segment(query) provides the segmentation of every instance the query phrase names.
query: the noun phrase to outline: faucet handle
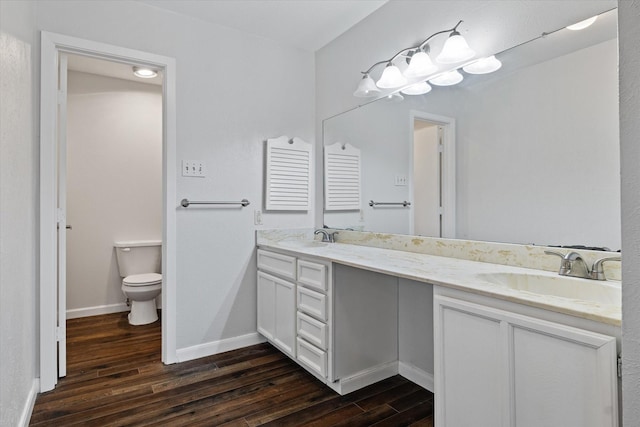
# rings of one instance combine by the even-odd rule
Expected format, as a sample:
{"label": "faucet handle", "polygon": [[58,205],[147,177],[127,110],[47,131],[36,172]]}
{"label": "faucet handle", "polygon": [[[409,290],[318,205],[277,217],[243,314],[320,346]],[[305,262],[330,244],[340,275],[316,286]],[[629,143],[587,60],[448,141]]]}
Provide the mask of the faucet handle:
{"label": "faucet handle", "polygon": [[563,259],[565,258],[565,255],[559,252],[547,250],[545,250],[544,253],[548,255],[554,255],[558,256]]}
{"label": "faucet handle", "polygon": [[606,257],[596,260],[593,265],[591,273],[591,278],[595,280],[601,280],[603,281],[607,279],[604,272],[604,268],[603,266],[605,262],[610,261],[621,261],[621,257],[617,256],[612,257]]}

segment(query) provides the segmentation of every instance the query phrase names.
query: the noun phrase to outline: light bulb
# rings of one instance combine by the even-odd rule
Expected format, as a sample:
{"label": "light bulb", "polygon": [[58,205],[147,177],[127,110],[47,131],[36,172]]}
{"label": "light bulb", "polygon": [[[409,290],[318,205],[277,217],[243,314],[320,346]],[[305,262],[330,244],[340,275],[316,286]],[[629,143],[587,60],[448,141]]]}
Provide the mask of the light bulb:
{"label": "light bulb", "polygon": [[593,24],[596,20],[598,16],[595,16],[582,21],[581,21],[577,23],[566,27],[567,29],[575,31],[584,29],[588,27]]}
{"label": "light bulb", "polygon": [[414,78],[425,77],[437,71],[437,66],[434,65],[429,56],[425,51],[419,50],[411,56],[408,68],[404,71],[404,76],[408,78]]}
{"label": "light bulb", "polygon": [[470,59],[476,54],[468,45],[463,36],[457,31],[453,31],[448,39],[446,40],[441,52],[436,59],[439,62],[445,64],[458,63]]}
{"label": "light bulb", "polygon": [[359,97],[371,97],[376,95],[381,92],[373,80],[369,75],[370,74],[365,74],[358,84],[358,89],[354,92],[354,96]]}
{"label": "light bulb", "polygon": [[502,64],[499,60],[492,55],[492,56],[485,58],[480,59],[470,64],[463,67],[464,71],[470,74],[485,74],[490,73],[496,71],[501,68]]}
{"label": "light bulb", "polygon": [[429,83],[439,86],[449,86],[454,85],[462,81],[463,77],[461,73],[454,69],[439,76],[433,79],[429,80]]}
{"label": "light bulb", "polygon": [[134,75],[141,78],[152,78],[157,76],[157,71],[147,67],[143,67],[135,66],[133,68]]}
{"label": "light bulb", "polygon": [[420,82],[403,89],[401,92],[406,95],[420,95],[425,94],[431,91],[432,89],[430,85],[426,82]]}
{"label": "light bulb", "polygon": [[404,85],[407,83],[407,79],[403,76],[398,67],[389,62],[385,68],[380,78],[376,84],[379,88],[387,89],[396,88]]}

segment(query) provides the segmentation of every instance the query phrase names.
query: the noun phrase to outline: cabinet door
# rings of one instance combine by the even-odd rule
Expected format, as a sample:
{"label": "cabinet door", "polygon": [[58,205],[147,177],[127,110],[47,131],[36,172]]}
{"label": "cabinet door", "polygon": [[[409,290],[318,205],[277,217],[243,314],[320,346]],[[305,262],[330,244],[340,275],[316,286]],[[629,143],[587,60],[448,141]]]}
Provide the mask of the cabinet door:
{"label": "cabinet door", "polygon": [[509,336],[512,359],[511,383],[513,400],[511,410],[513,426],[566,426],[599,427],[618,425],[617,396],[616,347],[615,338],[532,318],[517,317],[509,320]]}
{"label": "cabinet door", "polygon": [[435,296],[435,360],[436,425],[449,427],[474,425],[527,427],[550,426],[613,427],[618,426],[616,356],[616,341],[613,337],[448,297]]}
{"label": "cabinet door", "polygon": [[259,271],[257,283],[257,304],[258,320],[257,331],[276,345],[284,352],[291,356],[295,355],[296,312],[295,293],[295,285],[292,283]]}
{"label": "cabinet door", "polygon": [[274,277],[259,271],[257,279],[257,328],[258,332],[268,339],[273,341],[275,333],[275,286]]}
{"label": "cabinet door", "polygon": [[295,284],[282,280],[275,280],[275,329],[274,342],[286,353],[291,356],[295,356],[296,320]]}
{"label": "cabinet door", "polygon": [[436,412],[436,425],[450,427],[487,426],[495,427],[504,426],[504,405],[505,385],[503,378],[503,368],[505,361],[503,357],[501,323],[500,319],[488,312],[463,304],[454,304],[440,298],[436,297],[434,321],[435,367],[434,377]]}

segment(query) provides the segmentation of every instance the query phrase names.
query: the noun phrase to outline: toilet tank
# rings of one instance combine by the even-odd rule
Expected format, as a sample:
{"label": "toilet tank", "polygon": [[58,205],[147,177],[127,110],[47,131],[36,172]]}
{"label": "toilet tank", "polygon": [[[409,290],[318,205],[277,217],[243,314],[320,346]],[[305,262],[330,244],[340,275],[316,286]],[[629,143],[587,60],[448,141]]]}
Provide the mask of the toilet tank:
{"label": "toilet tank", "polygon": [[158,240],[152,241],[148,240],[142,241],[120,241],[114,243],[119,273],[121,277],[125,277],[136,274],[153,273],[161,273],[162,246],[162,242]]}

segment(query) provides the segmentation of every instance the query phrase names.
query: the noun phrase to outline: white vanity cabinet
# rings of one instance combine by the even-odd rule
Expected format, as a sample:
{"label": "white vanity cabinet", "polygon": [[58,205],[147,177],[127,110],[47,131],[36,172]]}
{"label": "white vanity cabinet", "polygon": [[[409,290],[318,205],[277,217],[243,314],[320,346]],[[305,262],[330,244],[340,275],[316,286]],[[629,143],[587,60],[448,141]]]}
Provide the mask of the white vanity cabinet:
{"label": "white vanity cabinet", "polygon": [[257,330],[272,343],[318,377],[326,381],[329,372],[331,293],[331,264],[281,253],[258,249],[257,254],[258,277],[257,282]]}
{"label": "white vanity cabinet", "polygon": [[519,304],[504,302],[491,306],[482,297],[435,288],[434,293],[434,313],[436,425],[442,427],[475,426],[562,426],[601,427],[618,425],[616,337],[532,316],[530,306],[518,313]]}

